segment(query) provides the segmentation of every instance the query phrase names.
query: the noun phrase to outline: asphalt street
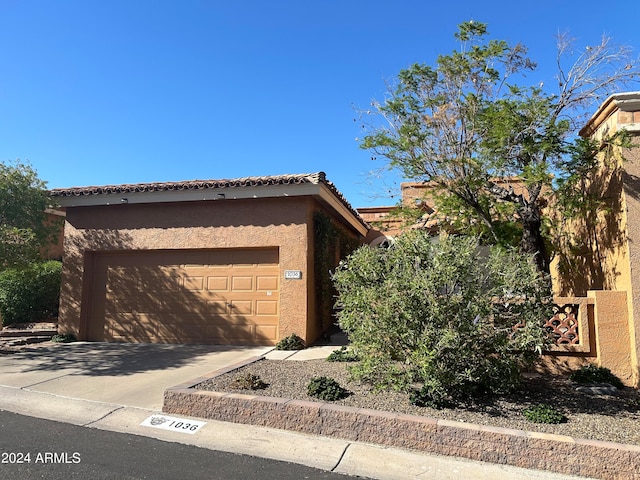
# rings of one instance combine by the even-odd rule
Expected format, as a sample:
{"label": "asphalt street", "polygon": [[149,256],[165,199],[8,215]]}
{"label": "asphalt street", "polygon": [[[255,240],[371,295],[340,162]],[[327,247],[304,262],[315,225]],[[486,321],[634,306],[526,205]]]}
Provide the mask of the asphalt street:
{"label": "asphalt street", "polygon": [[0,478],[16,480],[46,479],[51,480],[81,479],[104,480],[135,480],[142,479],[173,480],[177,478],[225,480],[298,480],[303,479],[336,480],[353,479],[354,477],[324,471],[296,464],[231,453],[227,453],[176,443],[162,441],[151,438],[84,427],[16,414],[0,410]]}

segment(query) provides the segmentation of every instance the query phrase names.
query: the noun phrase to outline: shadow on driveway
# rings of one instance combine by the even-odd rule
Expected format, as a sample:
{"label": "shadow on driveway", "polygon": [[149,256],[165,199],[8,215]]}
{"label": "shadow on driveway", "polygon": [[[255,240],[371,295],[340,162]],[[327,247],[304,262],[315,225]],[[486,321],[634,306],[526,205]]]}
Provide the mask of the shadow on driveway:
{"label": "shadow on driveway", "polygon": [[200,363],[208,363],[208,359],[221,357],[220,359],[242,356],[258,355],[270,347],[258,347],[215,345],[136,344],[124,343],[78,342],[67,344],[60,344],[42,348],[29,349],[6,356],[0,357],[0,364],[8,360],[13,364],[21,364],[25,372],[55,372],[70,369],[94,376],[126,376],[138,373],[172,369]]}

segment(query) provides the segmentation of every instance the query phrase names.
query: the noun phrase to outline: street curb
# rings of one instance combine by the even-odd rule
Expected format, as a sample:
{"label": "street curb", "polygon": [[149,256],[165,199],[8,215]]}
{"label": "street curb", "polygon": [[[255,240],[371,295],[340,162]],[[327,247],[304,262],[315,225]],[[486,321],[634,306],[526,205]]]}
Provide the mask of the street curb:
{"label": "street curb", "polygon": [[217,376],[257,361],[253,358],[199,378],[165,390],[163,411],[167,413],[288,430],[303,433],[414,450],[427,453],[458,457],[503,465],[604,479],[640,479],[640,446],[575,438],[566,436],[465,423],[419,416],[333,405],[329,403],[211,391],[197,390],[192,387],[207,379]]}

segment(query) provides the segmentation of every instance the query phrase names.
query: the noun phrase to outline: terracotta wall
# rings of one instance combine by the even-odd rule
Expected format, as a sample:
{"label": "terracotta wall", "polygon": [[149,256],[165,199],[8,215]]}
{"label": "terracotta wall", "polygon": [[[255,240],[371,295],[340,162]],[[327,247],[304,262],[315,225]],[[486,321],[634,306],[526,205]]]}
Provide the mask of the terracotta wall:
{"label": "terracotta wall", "polygon": [[[280,199],[236,200],[163,204],[142,204],[68,208],[65,229],[65,247],[60,314],[60,331],[78,335],[81,316],[89,301],[87,289],[83,289],[83,279],[87,278],[85,252],[158,249],[278,247],[281,273],[279,338],[295,333],[304,338],[307,334],[307,320],[314,322],[314,307],[306,292],[314,290],[309,248],[309,221],[315,206],[311,198],[296,198]],[[303,280],[284,280],[284,270],[301,270]]]}

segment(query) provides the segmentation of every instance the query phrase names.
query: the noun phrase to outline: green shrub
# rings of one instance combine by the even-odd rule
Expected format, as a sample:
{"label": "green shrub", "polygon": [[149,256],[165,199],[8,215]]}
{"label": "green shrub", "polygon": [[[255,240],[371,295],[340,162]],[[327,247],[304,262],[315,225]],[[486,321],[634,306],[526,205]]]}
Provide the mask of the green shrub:
{"label": "green shrub", "polygon": [[235,378],[231,384],[231,386],[238,389],[247,390],[258,390],[266,388],[268,386],[259,376],[248,373],[247,374],[241,375]]}
{"label": "green shrub", "polygon": [[327,361],[332,362],[355,362],[359,361],[359,357],[353,351],[349,350],[346,346],[343,346],[339,349],[335,350],[327,357]]}
{"label": "green shrub", "polygon": [[545,404],[537,404],[537,405],[529,407],[523,410],[523,415],[530,421],[534,423],[557,424],[566,422],[567,420],[566,416],[561,412],[552,406]]}
{"label": "green shrub", "polygon": [[280,340],[275,346],[276,350],[301,350],[307,348],[304,342],[297,334],[292,334]]}
{"label": "green shrub", "polygon": [[59,343],[71,343],[76,341],[77,340],[74,334],[55,334],[51,339],[52,342]]}
{"label": "green shrub", "polygon": [[583,384],[596,383],[607,383],[619,388],[623,388],[624,385],[620,379],[611,372],[608,368],[595,366],[597,365],[589,364],[591,365],[584,366],[570,374],[570,379],[575,382]]}
{"label": "green shrub", "polygon": [[422,388],[413,390],[410,395],[409,400],[411,404],[420,407],[428,407],[436,409],[441,409],[451,407],[452,403],[447,400],[447,395],[446,391],[443,391],[434,395],[434,388],[429,386],[423,386]]}
{"label": "green shrub", "polygon": [[[378,388],[392,388],[408,391],[414,383],[421,383],[425,401],[436,405],[484,394],[509,392],[517,388],[520,381],[520,367],[524,361],[540,353],[550,341],[542,326],[551,306],[551,292],[548,280],[540,276],[532,258],[507,249],[479,247],[475,238],[442,235],[438,241],[420,230],[401,235],[388,249],[374,249],[367,246],[360,248],[339,265],[333,277],[338,295],[337,303],[339,324],[347,334],[361,361],[350,369],[356,379],[366,381]],[[522,328],[514,330],[515,324],[524,324]]]}
{"label": "green shrub", "polygon": [[311,396],[322,400],[331,401],[339,400],[348,396],[350,392],[342,387],[333,379],[323,376],[321,377],[316,377],[312,378],[307,387],[307,393]]}
{"label": "green shrub", "polygon": [[58,316],[61,269],[61,263],[57,261],[49,261],[41,263],[34,263],[25,268],[8,269],[0,272],[0,311],[4,325],[15,323],[38,321]]}

